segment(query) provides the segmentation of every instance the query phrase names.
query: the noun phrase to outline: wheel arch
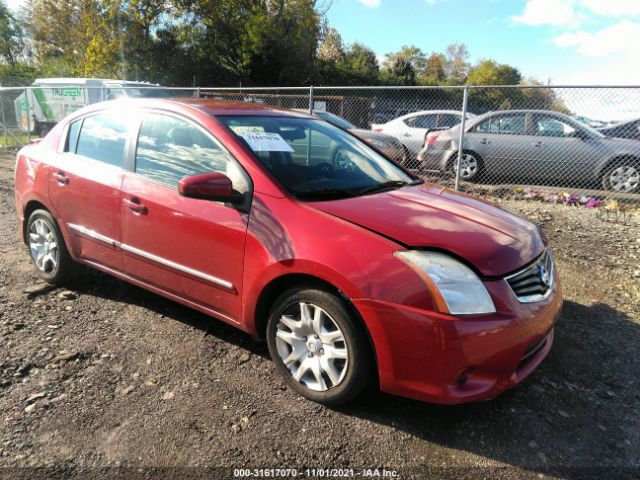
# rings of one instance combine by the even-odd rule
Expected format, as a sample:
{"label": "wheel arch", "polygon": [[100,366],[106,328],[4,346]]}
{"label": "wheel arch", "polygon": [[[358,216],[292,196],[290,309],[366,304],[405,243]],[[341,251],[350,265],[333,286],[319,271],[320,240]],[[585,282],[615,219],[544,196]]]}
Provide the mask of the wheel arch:
{"label": "wheel arch", "polygon": [[639,165],[640,165],[640,154],[624,153],[614,155],[600,166],[597,172],[597,178],[602,180],[605,174],[610,167],[615,164],[622,161],[626,160],[630,160]]}
{"label": "wheel arch", "polygon": [[36,199],[33,199],[28,201],[25,205],[23,211],[22,230],[21,232],[23,241],[26,245],[27,238],[26,237],[27,226],[29,218],[34,211],[41,209],[46,211],[52,214],[51,210],[44,204],[40,201]]}
{"label": "wheel arch", "polygon": [[258,338],[263,339],[266,337],[266,328],[270,309],[277,298],[285,291],[295,285],[304,285],[317,288],[334,294],[343,300],[355,320],[366,336],[372,357],[375,362],[377,368],[378,360],[373,340],[364,320],[357,309],[346,294],[337,287],[328,281],[314,275],[299,273],[287,273],[272,279],[266,284],[260,293],[254,312],[254,327]]}

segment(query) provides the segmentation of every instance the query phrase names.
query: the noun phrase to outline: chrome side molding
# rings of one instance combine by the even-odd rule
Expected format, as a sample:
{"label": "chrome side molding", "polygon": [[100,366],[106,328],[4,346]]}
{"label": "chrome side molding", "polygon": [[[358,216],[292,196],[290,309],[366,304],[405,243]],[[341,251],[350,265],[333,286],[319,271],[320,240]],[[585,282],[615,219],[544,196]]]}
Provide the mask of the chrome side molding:
{"label": "chrome side molding", "polygon": [[234,285],[227,281],[172,261],[137,248],[120,242],[83,226],[75,224],[68,224],[69,227],[76,232],[93,239],[121,249],[125,251],[167,267],[204,280],[208,282],[231,291],[236,292]]}

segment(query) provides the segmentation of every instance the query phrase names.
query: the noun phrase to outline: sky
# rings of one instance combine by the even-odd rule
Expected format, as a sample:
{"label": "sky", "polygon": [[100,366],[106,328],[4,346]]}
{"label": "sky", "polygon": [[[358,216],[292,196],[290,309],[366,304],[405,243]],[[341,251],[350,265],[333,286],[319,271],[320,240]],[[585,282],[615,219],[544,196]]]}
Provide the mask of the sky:
{"label": "sky", "polygon": [[[328,14],[329,24],[340,32],[345,43],[361,42],[373,49],[381,60],[387,52],[398,51],[402,45],[415,45],[427,52],[444,50],[449,43],[466,43],[473,62],[487,57],[517,67],[525,77],[534,77],[543,82],[549,81],[553,84],[589,84],[640,85],[640,0],[324,0],[331,4]],[[10,8],[17,9],[25,0],[6,0]]]}
{"label": "sky", "polygon": [[465,43],[470,51],[472,62],[488,58],[517,67],[525,77],[534,77],[541,81],[567,85],[607,84],[616,85],[640,85],[640,0],[333,0],[327,15],[330,25],[339,31],[345,43],[361,42],[373,49],[381,59],[386,52],[398,51],[402,45],[415,45],[427,52],[443,51],[449,43]]}

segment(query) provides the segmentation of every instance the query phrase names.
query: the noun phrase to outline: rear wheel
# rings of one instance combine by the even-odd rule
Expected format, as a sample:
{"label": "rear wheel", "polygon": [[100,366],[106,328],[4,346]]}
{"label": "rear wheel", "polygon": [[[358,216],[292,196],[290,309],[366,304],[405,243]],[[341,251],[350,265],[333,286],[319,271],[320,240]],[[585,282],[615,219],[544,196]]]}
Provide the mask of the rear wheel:
{"label": "rear wheel", "polygon": [[53,217],[48,211],[40,209],[32,212],[28,220],[26,234],[28,247],[32,262],[36,268],[37,274],[46,281],[52,284],[58,285],[70,280],[78,274],[78,266],[71,258],[57,224]]}
{"label": "rear wheel", "polygon": [[630,193],[640,191],[640,163],[636,160],[630,159],[617,161],[606,169],[603,176],[603,186],[606,190],[610,190],[623,193]]}
{"label": "rear wheel", "polygon": [[50,127],[47,125],[43,125],[39,127],[38,133],[40,138],[44,138],[49,132],[50,131]]}
{"label": "rear wheel", "polygon": [[[469,181],[476,179],[480,176],[483,167],[481,158],[474,152],[464,151],[460,163],[460,178]],[[458,167],[458,156],[456,153],[450,161],[450,168],[454,176],[456,175]]]}
{"label": "rear wheel", "polygon": [[366,336],[343,300],[329,292],[309,287],[300,287],[285,292],[276,301],[271,311],[267,327],[267,342],[271,356],[289,387],[312,401],[325,404],[340,404],[351,400],[368,386],[373,378],[372,359]]}
{"label": "rear wheel", "polygon": [[409,169],[413,169],[417,168],[417,163],[414,159],[413,160],[410,152],[407,148],[407,147],[403,145],[402,148],[402,154],[400,158],[398,159],[400,164]]}

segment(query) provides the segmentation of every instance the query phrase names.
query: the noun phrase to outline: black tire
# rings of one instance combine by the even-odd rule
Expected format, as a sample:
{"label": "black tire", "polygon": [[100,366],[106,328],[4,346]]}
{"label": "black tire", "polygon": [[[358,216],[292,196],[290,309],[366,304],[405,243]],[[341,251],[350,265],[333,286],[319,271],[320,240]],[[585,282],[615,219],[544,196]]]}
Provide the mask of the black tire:
{"label": "black tire", "polygon": [[[49,283],[55,285],[61,285],[77,277],[79,270],[79,266],[70,256],[62,235],[56,221],[48,211],[39,209],[32,212],[27,222],[27,228],[25,233],[27,245],[31,260],[36,269],[38,276]],[[51,254],[51,259],[43,262],[39,265],[37,251],[39,245],[40,236],[37,232],[40,225],[47,227],[46,236],[50,238],[55,242],[56,248],[48,252]],[[51,245],[50,241],[47,245]]]}
{"label": "black tire", "polygon": [[[604,169],[602,176],[602,187],[607,190],[623,193],[636,193],[640,192],[640,183],[637,181],[640,174],[640,161],[634,158],[624,159],[625,158],[614,161]],[[627,177],[626,187],[624,181],[620,181],[618,184],[614,183],[613,173],[619,171],[624,175],[632,174]]]}
{"label": "black tire", "polygon": [[416,169],[419,165],[419,161],[411,159],[411,154],[407,147],[403,145],[402,147],[403,151],[402,155],[397,161],[403,166],[408,169]]}
{"label": "black tire", "polygon": [[49,132],[50,131],[50,127],[47,125],[43,125],[39,127],[39,131],[38,132],[40,138],[44,138]]}
{"label": "black tire", "polygon": [[[354,398],[370,385],[375,377],[374,362],[366,334],[358,320],[354,318],[349,308],[343,300],[332,293],[309,286],[300,286],[286,291],[277,298],[270,312],[266,332],[267,342],[270,354],[277,368],[290,388],[310,400],[327,405],[336,405],[345,403]],[[280,320],[286,312],[300,311],[300,302],[321,308],[329,317],[325,317],[325,322],[333,321],[342,335],[344,346],[347,352],[347,360],[343,363],[337,360],[323,359],[325,347],[329,352],[330,343],[323,343],[325,338],[310,341],[321,342],[324,347],[315,357],[309,348],[303,349],[300,358],[303,363],[306,359],[311,363],[317,359],[318,365],[332,361],[337,370],[343,369],[341,380],[333,385],[329,376],[325,373],[321,374],[327,390],[319,391],[310,387],[311,383],[305,382],[304,378],[299,381],[295,379],[293,374],[283,361],[278,345],[277,334],[284,331]],[[301,363],[296,367],[291,367],[296,369],[303,368]],[[312,376],[313,372],[309,368],[307,375]],[[290,353],[294,352],[293,346]]]}
{"label": "black tire", "polygon": [[[478,180],[481,178],[484,168],[484,164],[482,158],[476,153],[472,151],[466,150],[463,153],[463,161],[464,157],[468,157],[467,161],[471,162],[475,162],[476,167],[474,171],[467,175],[459,177],[461,180],[470,181]],[[449,161],[449,170],[455,178],[458,159],[458,153],[456,152]]]}

